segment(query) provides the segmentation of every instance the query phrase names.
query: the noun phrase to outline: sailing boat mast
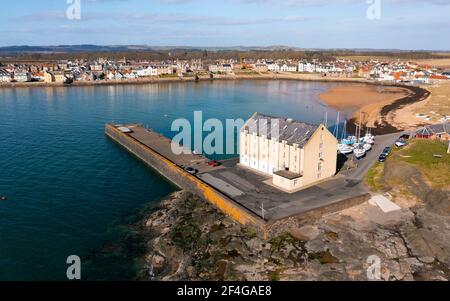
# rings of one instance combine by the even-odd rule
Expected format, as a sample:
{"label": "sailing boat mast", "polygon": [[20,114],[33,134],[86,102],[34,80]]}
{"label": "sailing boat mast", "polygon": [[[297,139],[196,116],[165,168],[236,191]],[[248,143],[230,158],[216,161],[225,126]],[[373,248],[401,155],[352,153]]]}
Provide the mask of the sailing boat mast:
{"label": "sailing boat mast", "polygon": [[362,115],[360,111],[360,116],[359,121],[358,132],[357,141],[359,144],[361,137],[361,125]]}
{"label": "sailing boat mast", "polygon": [[340,116],[340,112],[338,112],[337,116],[337,120],[334,131],[333,133],[336,138],[340,137],[339,136],[339,124]]}
{"label": "sailing boat mast", "polygon": [[341,140],[345,139],[346,137],[347,139],[346,134],[347,120],[344,120],[343,130],[342,134],[342,138]]}

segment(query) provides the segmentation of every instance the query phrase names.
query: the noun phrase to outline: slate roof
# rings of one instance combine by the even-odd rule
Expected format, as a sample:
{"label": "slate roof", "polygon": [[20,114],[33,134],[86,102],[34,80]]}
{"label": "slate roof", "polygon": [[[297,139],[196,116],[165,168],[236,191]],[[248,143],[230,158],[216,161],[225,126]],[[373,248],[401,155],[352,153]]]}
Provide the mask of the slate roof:
{"label": "slate roof", "polygon": [[428,125],[420,129],[415,134],[427,136],[428,135],[439,134],[450,133],[450,125],[448,124],[444,123],[442,124]]}
{"label": "slate roof", "polygon": [[428,127],[433,133],[437,134],[450,133],[450,126],[444,123],[442,124],[437,124],[428,126]]}
{"label": "slate roof", "polygon": [[277,121],[279,125],[279,141],[286,141],[287,144],[291,145],[296,144],[303,148],[320,125],[312,124],[290,119],[279,117],[275,117],[258,113],[255,113],[249,120],[243,129],[249,131],[249,133],[255,133],[259,136],[265,136],[269,139],[276,136],[276,127],[272,125],[275,125]]}
{"label": "slate roof", "polygon": [[434,134],[426,127],[424,127],[416,131],[416,135],[425,136],[430,136]]}

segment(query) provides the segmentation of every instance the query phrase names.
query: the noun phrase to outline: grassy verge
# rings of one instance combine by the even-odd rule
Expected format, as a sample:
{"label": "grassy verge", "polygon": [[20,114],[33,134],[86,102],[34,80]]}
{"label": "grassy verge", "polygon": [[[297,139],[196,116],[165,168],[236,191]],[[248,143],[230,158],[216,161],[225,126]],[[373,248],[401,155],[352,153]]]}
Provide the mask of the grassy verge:
{"label": "grassy verge", "polygon": [[384,165],[381,163],[377,162],[375,165],[370,168],[364,179],[366,184],[371,190],[376,192],[381,190],[385,187],[384,186],[381,182],[383,176],[384,170]]}
{"label": "grassy verge", "polygon": [[[432,188],[445,188],[450,186],[450,155],[446,153],[448,145],[439,141],[423,140],[413,140],[410,145],[402,149],[393,148],[391,155],[388,157],[387,162],[394,160],[398,162],[402,161],[413,165],[419,169]],[[365,182],[371,190],[376,192],[381,191],[385,188],[383,183],[384,169],[384,163],[377,163],[373,165],[364,178]],[[389,184],[394,185],[399,185],[402,183],[396,183],[394,179],[389,179]]]}
{"label": "grassy verge", "polygon": [[407,147],[397,152],[395,156],[391,159],[401,160],[414,165],[419,169],[433,188],[442,188],[450,186],[450,156],[447,152],[448,145],[439,141],[421,140],[415,140]]}

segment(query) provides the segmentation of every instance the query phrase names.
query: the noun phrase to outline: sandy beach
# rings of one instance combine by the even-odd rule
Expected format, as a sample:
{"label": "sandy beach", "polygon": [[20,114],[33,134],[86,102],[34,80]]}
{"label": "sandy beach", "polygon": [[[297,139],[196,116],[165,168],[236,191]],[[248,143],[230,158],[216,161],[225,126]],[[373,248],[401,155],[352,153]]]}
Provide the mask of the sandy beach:
{"label": "sandy beach", "polygon": [[[415,103],[400,109],[395,112],[391,112],[387,117],[390,122],[397,125],[399,128],[408,129],[423,125],[424,124],[435,124],[441,122],[442,116],[450,116],[450,82],[441,82],[443,83],[425,87],[432,94],[424,101]],[[429,122],[423,118],[417,118],[415,114],[423,114],[432,118]]]}
{"label": "sandy beach", "polygon": [[344,111],[351,109],[353,112],[353,118],[359,120],[360,112],[362,117],[362,123],[369,127],[376,127],[376,123],[380,123],[381,111],[383,107],[409,95],[413,92],[409,90],[401,87],[391,87],[371,85],[361,84],[349,84],[344,86],[337,86],[326,92],[320,95],[321,100],[335,109]]}

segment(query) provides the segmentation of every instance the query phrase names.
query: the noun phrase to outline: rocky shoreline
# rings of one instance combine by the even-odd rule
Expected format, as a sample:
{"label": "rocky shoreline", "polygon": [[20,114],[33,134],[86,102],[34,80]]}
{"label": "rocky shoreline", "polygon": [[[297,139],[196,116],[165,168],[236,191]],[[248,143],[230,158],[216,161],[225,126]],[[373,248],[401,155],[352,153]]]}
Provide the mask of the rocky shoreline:
{"label": "rocky shoreline", "polygon": [[285,280],[367,280],[368,257],[376,254],[381,260],[381,280],[450,280],[450,256],[448,252],[450,245],[449,213],[429,210],[429,206],[420,205],[389,214],[382,213],[379,208],[366,203],[320,219],[288,229],[283,234],[266,241],[260,238],[252,229],[237,224],[207,203],[188,193],[181,191],[171,195],[161,203],[159,208],[142,221],[144,230],[154,232],[154,237],[146,242],[148,250],[144,258],[145,268],[140,278],[144,280],[258,280],[266,281]]}

